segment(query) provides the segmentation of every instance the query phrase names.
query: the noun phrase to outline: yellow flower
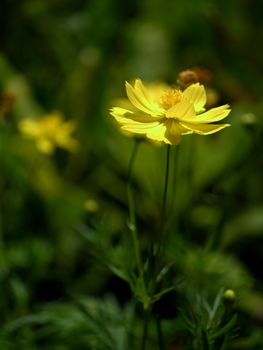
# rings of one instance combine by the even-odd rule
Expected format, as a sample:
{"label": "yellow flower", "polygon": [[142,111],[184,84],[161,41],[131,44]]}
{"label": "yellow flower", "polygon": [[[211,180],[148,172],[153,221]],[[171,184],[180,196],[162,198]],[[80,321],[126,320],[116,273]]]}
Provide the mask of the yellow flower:
{"label": "yellow flower", "polygon": [[175,145],[180,143],[181,135],[196,133],[202,135],[209,135],[231,125],[229,124],[214,124],[227,117],[230,112],[229,105],[224,105],[205,111],[206,97],[206,93],[203,85],[196,83],[192,84],[183,91],[158,84],[154,86],[145,87],[140,79],[136,79],[134,86],[126,82],[126,90],[128,98],[132,106],[130,109],[115,107],[110,110],[111,114],[120,125],[121,129],[130,133],[143,135],[151,140]]}
{"label": "yellow flower", "polygon": [[78,148],[78,144],[77,140],[73,139],[71,135],[75,128],[75,123],[71,121],[64,122],[61,114],[55,112],[50,114],[49,114],[38,120],[28,118],[21,121],[18,126],[22,134],[26,137],[35,140],[37,148],[41,152],[49,155],[53,153],[56,147],[64,148],[69,151],[74,151]]}
{"label": "yellow flower", "polygon": [[95,213],[96,212],[97,212],[99,208],[99,204],[98,203],[95,199],[90,198],[86,200],[84,204],[84,207],[86,211]]}

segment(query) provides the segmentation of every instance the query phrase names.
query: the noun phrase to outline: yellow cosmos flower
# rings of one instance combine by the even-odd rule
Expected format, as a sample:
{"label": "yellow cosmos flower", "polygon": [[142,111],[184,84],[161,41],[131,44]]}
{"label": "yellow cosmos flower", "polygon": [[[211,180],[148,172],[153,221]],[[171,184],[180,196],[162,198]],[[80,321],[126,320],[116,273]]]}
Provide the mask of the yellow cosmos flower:
{"label": "yellow cosmos flower", "polygon": [[137,78],[133,86],[126,81],[126,89],[127,95],[132,107],[128,109],[125,108],[115,107],[110,110],[111,114],[119,124],[122,130],[135,134],[145,135],[150,140],[176,145],[180,142],[181,135],[196,133],[202,135],[208,135],[230,126],[230,124],[219,124],[215,123],[227,117],[230,112],[229,105],[224,105],[205,111],[206,97],[206,93],[203,85],[196,83],[192,84],[183,91],[171,88],[164,85],[149,86],[145,86],[140,79]]}
{"label": "yellow cosmos flower", "polygon": [[69,151],[75,151],[78,147],[78,142],[71,135],[75,128],[75,123],[71,121],[65,122],[64,121],[61,114],[56,112],[49,114],[38,120],[28,118],[21,121],[18,126],[22,134],[26,137],[35,140],[38,150],[43,153],[48,155],[53,153],[56,147],[64,148]]}

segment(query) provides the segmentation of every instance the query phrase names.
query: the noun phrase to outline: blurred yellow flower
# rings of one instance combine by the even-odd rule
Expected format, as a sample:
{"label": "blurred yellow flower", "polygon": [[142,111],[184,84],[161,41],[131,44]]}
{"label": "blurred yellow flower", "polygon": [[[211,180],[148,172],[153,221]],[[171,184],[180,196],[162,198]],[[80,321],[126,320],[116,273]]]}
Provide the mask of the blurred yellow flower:
{"label": "blurred yellow flower", "polygon": [[93,212],[93,213],[98,211],[99,207],[99,205],[97,201],[91,198],[90,198],[85,201],[84,206],[85,210],[89,212]]}
{"label": "blurred yellow flower", "polygon": [[111,114],[120,125],[122,130],[135,134],[140,134],[145,136],[151,140],[175,145],[180,143],[181,135],[196,133],[202,135],[209,135],[231,125],[229,124],[214,124],[227,117],[230,112],[229,105],[224,105],[205,111],[206,97],[206,93],[203,85],[196,83],[192,84],[183,91],[159,84],[146,87],[139,78],[136,80],[133,86],[126,81],[126,89],[127,95],[132,107],[128,109],[119,107],[113,107],[110,111]]}
{"label": "blurred yellow flower", "polygon": [[73,151],[77,150],[78,146],[78,141],[74,139],[71,135],[75,128],[75,123],[71,121],[64,122],[61,114],[57,112],[53,112],[55,113],[48,114],[42,118],[38,119],[27,118],[21,121],[18,126],[22,134],[26,137],[35,140],[38,150],[43,153],[49,155],[53,153],[56,147],[64,148],[69,151]]}

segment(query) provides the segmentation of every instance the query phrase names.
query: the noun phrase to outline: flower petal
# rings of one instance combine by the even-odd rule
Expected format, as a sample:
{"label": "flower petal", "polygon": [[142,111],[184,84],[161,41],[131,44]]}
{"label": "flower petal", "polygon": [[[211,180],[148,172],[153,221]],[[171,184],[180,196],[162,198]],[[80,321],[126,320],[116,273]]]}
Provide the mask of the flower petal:
{"label": "flower petal", "polygon": [[164,142],[169,143],[165,136],[167,130],[166,125],[165,123],[160,123],[159,125],[148,130],[147,134],[146,132],[146,137],[154,141],[160,142]]}
{"label": "flower petal", "polygon": [[183,96],[189,100],[194,106],[195,110],[197,113],[202,111],[206,103],[206,93],[203,85],[198,84],[200,83],[195,83],[186,88],[183,93]]}
{"label": "flower petal", "polygon": [[194,116],[188,116],[185,118],[183,120],[190,123],[198,123],[196,124],[203,123],[210,123],[219,121],[227,117],[231,110],[229,109],[229,105],[226,104],[215,108],[213,108],[201,114]]}
{"label": "flower petal", "polygon": [[167,84],[159,82],[154,82],[156,83],[147,83],[146,87],[147,91],[147,96],[148,96],[150,101],[158,105],[159,105],[161,99],[165,91],[166,91],[170,88],[169,87]]}
{"label": "flower petal", "polygon": [[167,130],[168,130],[170,134],[176,135],[180,134],[181,135],[191,134],[193,132],[187,128],[184,127],[179,121],[171,119],[170,119],[166,121],[167,126]]}
{"label": "flower petal", "polygon": [[110,114],[114,117],[116,121],[122,124],[123,123],[132,123],[133,121],[137,122],[146,123],[151,122],[155,122],[162,119],[160,118],[155,118],[149,115],[137,112],[138,113],[134,113],[134,112],[123,108],[115,107],[110,110]]}
{"label": "flower petal", "polygon": [[156,104],[152,102],[150,102],[147,96],[146,90],[142,83],[140,79],[136,79],[134,87],[132,87],[127,81],[126,84],[126,89],[127,95],[130,101],[135,107],[144,112],[153,116],[161,116],[165,111]]}
{"label": "flower petal", "polygon": [[18,126],[22,134],[23,134],[28,137],[35,138],[39,137],[41,134],[41,128],[39,124],[36,120],[31,119],[27,118],[29,119],[25,119],[19,122]]}
{"label": "flower petal", "polygon": [[163,142],[167,144],[175,145],[179,144],[181,139],[181,135],[192,133],[192,131],[185,128],[177,121],[170,119],[163,123],[161,123],[156,127],[152,128],[147,132],[146,137],[154,141],[161,142]]}
{"label": "flower petal", "polygon": [[183,100],[177,103],[166,112],[166,117],[168,118],[172,118],[182,120],[180,119],[185,120],[189,118],[194,117],[196,114],[193,104],[188,101],[190,100],[184,99]]}
{"label": "flower petal", "polygon": [[174,144],[174,142],[175,136],[168,133],[168,138],[167,135],[167,127],[166,123],[160,122],[162,123],[156,122],[152,123],[142,124],[141,125],[137,127],[133,125],[126,125],[121,128],[123,130],[137,134],[145,135],[147,138],[155,142],[164,142],[168,144]]}
{"label": "flower petal", "polygon": [[127,131],[137,134],[147,134],[147,132],[153,128],[158,126],[163,123],[156,122],[148,123],[131,122],[133,123],[127,124],[129,123],[123,124],[121,125],[121,129]]}
{"label": "flower petal", "polygon": [[202,135],[207,135],[215,133],[225,128],[230,126],[230,124],[195,124],[183,122],[180,123],[180,124],[187,129],[190,130],[195,133]]}
{"label": "flower petal", "polygon": [[49,155],[53,153],[54,151],[55,146],[53,142],[47,138],[43,137],[37,139],[36,144],[39,151],[45,154]]}
{"label": "flower petal", "polygon": [[168,132],[170,131],[166,131],[165,135],[165,139],[164,141],[166,144],[177,145],[180,143],[181,139],[181,134],[172,134]]}
{"label": "flower petal", "polygon": [[181,135],[184,135],[193,133],[191,130],[187,129],[179,123],[179,121],[171,119],[170,119],[166,121],[167,130],[165,136],[170,142],[170,144],[176,145],[180,143],[181,139]]}

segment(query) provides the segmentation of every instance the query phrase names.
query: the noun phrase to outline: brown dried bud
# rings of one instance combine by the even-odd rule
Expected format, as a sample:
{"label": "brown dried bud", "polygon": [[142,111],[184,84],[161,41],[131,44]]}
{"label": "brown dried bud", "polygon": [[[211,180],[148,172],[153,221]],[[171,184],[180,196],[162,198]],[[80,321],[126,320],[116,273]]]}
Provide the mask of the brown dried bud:
{"label": "brown dried bud", "polygon": [[1,97],[0,102],[0,113],[4,114],[10,111],[13,105],[15,99],[15,95],[14,93],[10,91],[5,91]]}
{"label": "brown dried bud", "polygon": [[202,84],[206,85],[210,83],[213,78],[213,74],[212,73],[209,69],[199,66],[192,68],[192,72],[193,70],[197,76],[199,82]]}
{"label": "brown dried bud", "polygon": [[196,73],[194,71],[190,70],[186,70],[181,72],[180,72],[178,76],[177,82],[180,88],[183,90],[192,84],[197,82],[198,81],[198,77]]}

